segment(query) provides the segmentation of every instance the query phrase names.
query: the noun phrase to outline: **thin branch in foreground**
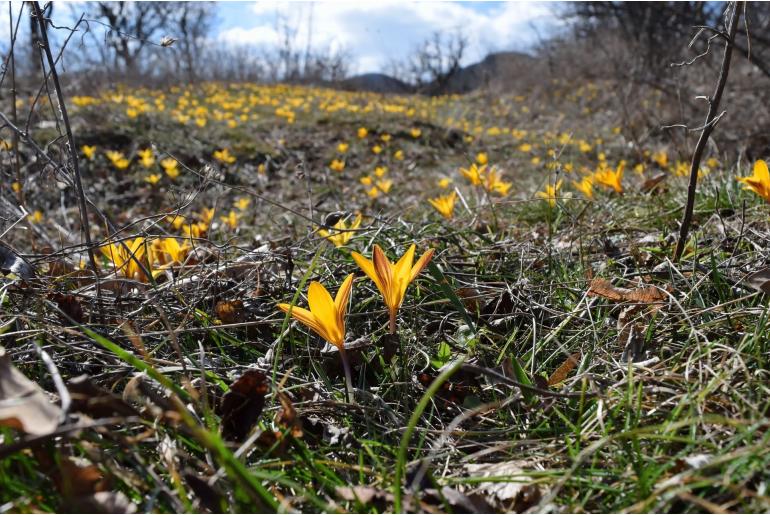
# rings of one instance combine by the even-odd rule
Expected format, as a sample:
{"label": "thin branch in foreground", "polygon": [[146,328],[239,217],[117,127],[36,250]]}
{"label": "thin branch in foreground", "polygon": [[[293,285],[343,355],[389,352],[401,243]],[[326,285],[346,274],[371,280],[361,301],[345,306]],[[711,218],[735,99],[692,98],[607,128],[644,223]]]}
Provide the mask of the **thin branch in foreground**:
{"label": "thin branch in foreground", "polygon": [[696,146],[691,163],[687,199],[685,209],[680,227],[679,236],[673,258],[673,262],[678,262],[684,250],[691,224],[697,187],[698,172],[703,153],[709,138],[716,124],[717,114],[729,72],[736,33],[741,11],[744,6],[745,1],[732,3],[732,14],[729,22],[728,37],[726,41],[718,81],[713,96],[709,98],[709,107],[706,120]]}

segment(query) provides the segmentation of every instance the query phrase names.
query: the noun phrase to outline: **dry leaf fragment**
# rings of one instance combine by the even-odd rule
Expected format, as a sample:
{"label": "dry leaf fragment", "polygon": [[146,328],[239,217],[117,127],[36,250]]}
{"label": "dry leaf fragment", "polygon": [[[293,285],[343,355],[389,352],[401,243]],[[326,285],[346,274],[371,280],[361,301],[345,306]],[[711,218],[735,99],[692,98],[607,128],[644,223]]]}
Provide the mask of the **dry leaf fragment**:
{"label": "dry leaf fragment", "polygon": [[667,175],[666,173],[660,173],[648,179],[641,185],[640,190],[641,192],[646,193],[652,192],[658,185],[666,179]]}
{"label": "dry leaf fragment", "polygon": [[608,280],[601,278],[594,278],[591,282],[588,292],[589,295],[602,297],[611,300],[619,302],[630,302],[646,304],[653,304],[665,301],[666,295],[658,288],[650,285],[637,287],[632,289],[617,287],[611,284]]}
{"label": "dry leaf fragment", "polygon": [[0,347],[0,426],[11,427],[32,435],[45,435],[55,431],[59,424],[62,413],[60,408],[50,401],[46,393],[35,383],[30,380],[13,365],[10,358],[2,347]]}
{"label": "dry leaf fragment", "polygon": [[126,403],[123,399],[93,383],[87,375],[82,375],[70,380],[67,386],[72,398],[72,410],[78,412],[86,414],[94,418],[102,418],[114,416],[140,416],[135,408]]}
{"label": "dry leaf fragment", "polygon": [[560,383],[564,381],[572,370],[579,364],[582,356],[581,352],[576,352],[571,355],[552,373],[547,382],[547,386],[552,386]]}
{"label": "dry leaf fragment", "polygon": [[258,369],[249,369],[231,385],[230,389],[224,396],[218,411],[222,419],[222,437],[229,440],[243,441],[249,433],[261,414],[264,406],[265,397],[269,387],[265,374]]}
{"label": "dry leaf fragment", "polygon": [[770,294],[770,267],[765,267],[750,274],[745,277],[742,282],[763,293]]}

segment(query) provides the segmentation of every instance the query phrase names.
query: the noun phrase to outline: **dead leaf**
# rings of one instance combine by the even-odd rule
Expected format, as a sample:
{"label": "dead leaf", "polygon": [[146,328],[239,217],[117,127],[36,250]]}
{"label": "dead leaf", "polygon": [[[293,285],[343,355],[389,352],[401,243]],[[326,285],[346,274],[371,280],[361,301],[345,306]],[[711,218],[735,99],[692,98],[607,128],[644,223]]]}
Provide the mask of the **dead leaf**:
{"label": "dead leaf", "polygon": [[240,442],[244,440],[249,433],[261,414],[264,406],[265,396],[269,389],[267,378],[264,373],[256,369],[249,369],[232,384],[229,391],[225,394],[219,407],[218,413],[222,418],[222,434],[223,438]]}
{"label": "dead leaf", "polygon": [[294,438],[301,438],[303,435],[303,431],[301,419],[298,418],[297,413],[289,396],[283,392],[278,392],[277,396],[282,406],[282,408],[277,412],[275,420],[277,424],[286,428],[291,428],[291,433]]}
{"label": "dead leaf", "polygon": [[122,399],[116,395],[94,384],[87,375],[82,375],[70,380],[67,385],[72,399],[72,405],[71,407],[73,411],[83,413],[94,418],[102,418],[114,416],[139,416],[139,413]]}
{"label": "dead leaf", "polygon": [[651,304],[660,303],[666,300],[666,296],[659,288],[650,285],[642,286],[632,289],[616,287],[607,280],[602,278],[594,278],[591,282],[588,292],[589,295],[596,296],[619,302],[630,302],[646,304]]}
{"label": "dead leaf", "polygon": [[246,315],[243,302],[239,300],[232,301],[220,300],[215,306],[215,313],[217,318],[224,324],[231,324],[244,322],[246,318]]}
{"label": "dead leaf", "polygon": [[71,321],[69,319],[77,323],[81,323],[85,321],[84,311],[80,302],[75,295],[56,293],[51,296],[52,300],[56,303],[58,307],[67,317],[59,315],[65,325],[70,325]]}
{"label": "dead leaf", "polygon": [[132,514],[138,511],[137,507],[123,492],[109,491],[104,491],[74,499],[69,503],[68,510],[73,513],[99,513]]}
{"label": "dead leaf", "polygon": [[646,180],[640,187],[640,191],[644,193],[648,193],[652,191],[662,182],[666,179],[667,175],[666,173],[660,173]]}
{"label": "dead leaf", "polygon": [[213,513],[221,513],[223,509],[223,503],[224,499],[222,495],[217,489],[210,485],[208,481],[192,470],[189,470],[184,473],[184,479],[198,498],[201,506]]}
{"label": "dead leaf", "polygon": [[550,376],[547,382],[547,386],[552,386],[560,383],[564,381],[572,370],[578,365],[582,356],[581,352],[576,352],[568,357]]}
{"label": "dead leaf", "polygon": [[0,347],[0,426],[11,427],[32,435],[45,435],[55,431],[59,424],[62,413],[60,408],[49,400],[48,395],[35,383],[30,380],[13,365],[10,358],[2,347]]}
{"label": "dead leaf", "polygon": [[461,287],[456,290],[456,294],[460,299],[466,310],[467,310],[472,314],[476,314],[480,312],[481,308],[480,297],[481,299],[481,294],[478,289],[471,287]]}
{"label": "dead leaf", "polygon": [[766,294],[770,294],[770,267],[766,267],[749,274],[742,281],[756,290]]}
{"label": "dead leaf", "polygon": [[[520,495],[524,495],[525,487],[532,482],[532,478],[524,472],[523,467],[529,463],[521,461],[510,461],[495,463],[470,463],[463,465],[469,477],[482,478],[486,477],[495,478],[492,482],[480,482],[474,491],[482,492],[494,499],[507,505],[517,501]],[[500,481],[505,478],[509,478],[508,481]]]}

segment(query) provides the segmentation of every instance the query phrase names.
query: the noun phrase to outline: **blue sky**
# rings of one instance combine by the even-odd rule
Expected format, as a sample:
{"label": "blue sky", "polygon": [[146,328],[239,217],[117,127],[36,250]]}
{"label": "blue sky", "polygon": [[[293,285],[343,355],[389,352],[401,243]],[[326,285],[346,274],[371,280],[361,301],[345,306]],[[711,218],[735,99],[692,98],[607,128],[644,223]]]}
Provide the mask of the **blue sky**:
{"label": "blue sky", "polygon": [[464,65],[482,59],[489,52],[503,50],[526,50],[541,37],[558,28],[559,24],[553,12],[558,5],[545,2],[411,2],[387,0],[350,2],[345,0],[325,2],[283,2],[271,1],[218,3],[218,22],[215,30],[217,39],[234,44],[254,44],[268,49],[281,41],[280,24],[286,23],[296,29],[295,46],[304,49],[307,42],[309,21],[312,17],[311,43],[314,47],[345,48],[353,55],[355,73],[382,71],[391,60],[402,60],[416,46],[436,30],[449,31],[460,30],[470,42]]}
{"label": "blue sky", "polygon": [[[312,25],[311,42],[315,49],[346,49],[352,59],[351,73],[387,71],[387,65],[392,61],[403,61],[417,45],[436,31],[461,31],[470,43],[462,65],[477,62],[490,52],[505,50],[527,50],[542,37],[559,28],[561,24],[554,13],[560,4],[551,2],[459,2],[384,0],[343,0],[316,2],[284,2],[272,1],[225,1],[216,3],[217,14],[211,44],[253,45],[268,51],[276,47],[282,39],[280,25],[286,23],[296,29],[295,48],[304,50],[307,44],[308,27]],[[87,7],[87,2],[56,1],[54,5],[54,21],[67,26]],[[8,23],[0,23],[0,47],[8,41]],[[14,17],[23,4],[18,0],[12,0]],[[52,31],[52,38],[57,41],[67,31]],[[26,38],[27,24],[24,16],[20,37]],[[95,30],[100,38],[103,31]]]}

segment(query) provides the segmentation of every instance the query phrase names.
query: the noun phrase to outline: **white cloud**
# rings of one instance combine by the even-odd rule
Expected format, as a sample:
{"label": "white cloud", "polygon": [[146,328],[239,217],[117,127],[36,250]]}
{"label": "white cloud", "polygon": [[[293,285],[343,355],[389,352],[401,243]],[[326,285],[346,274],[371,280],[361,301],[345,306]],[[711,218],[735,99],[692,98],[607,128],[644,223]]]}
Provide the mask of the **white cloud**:
{"label": "white cloud", "polygon": [[523,49],[535,41],[537,36],[530,23],[546,28],[557,24],[551,12],[552,5],[538,2],[504,2],[492,4],[480,4],[453,2],[412,2],[386,0],[375,2],[357,2],[343,1],[311,3],[307,2],[288,3],[273,1],[254,2],[249,9],[251,17],[231,23],[232,27],[221,32],[219,38],[225,41],[261,45],[267,47],[280,44],[284,36],[283,27],[292,27],[295,48],[305,49],[309,38],[314,47],[344,47],[350,50],[357,61],[359,72],[381,71],[390,60],[402,60],[419,43],[436,31],[449,32],[459,30],[469,39],[469,46],[464,65],[479,60],[490,50]]}

